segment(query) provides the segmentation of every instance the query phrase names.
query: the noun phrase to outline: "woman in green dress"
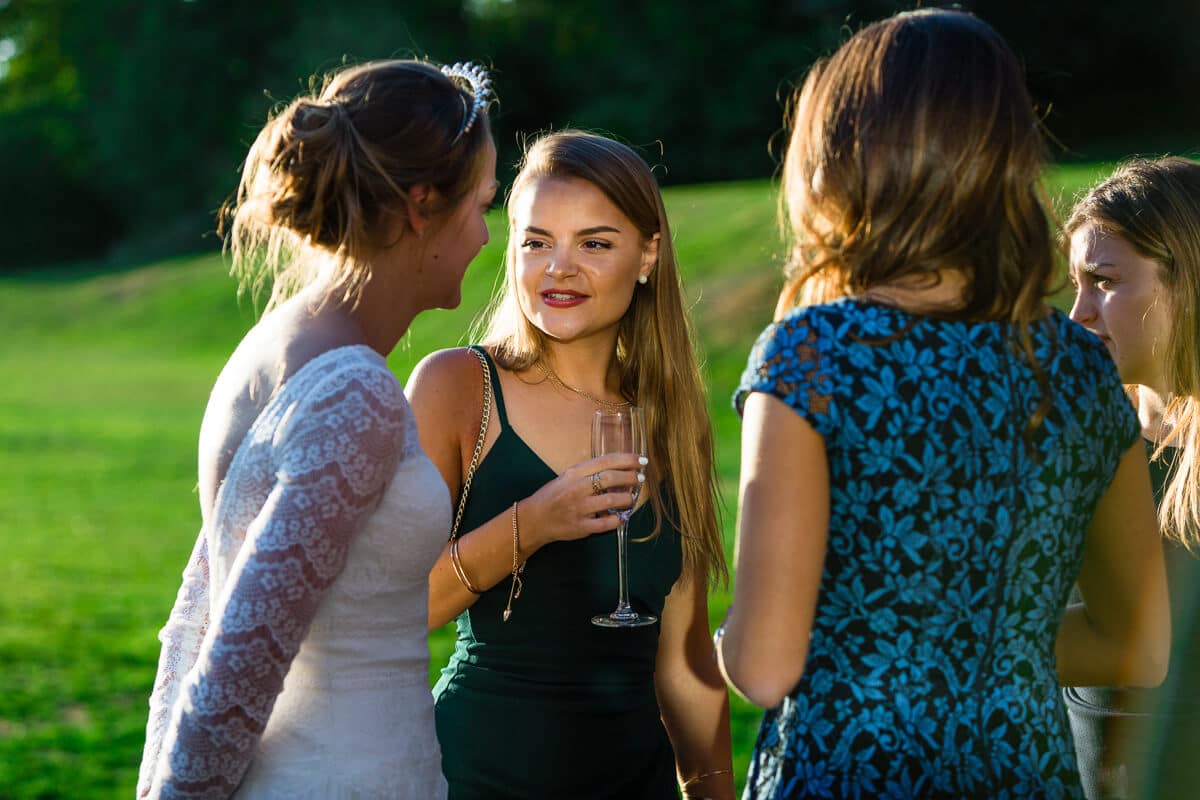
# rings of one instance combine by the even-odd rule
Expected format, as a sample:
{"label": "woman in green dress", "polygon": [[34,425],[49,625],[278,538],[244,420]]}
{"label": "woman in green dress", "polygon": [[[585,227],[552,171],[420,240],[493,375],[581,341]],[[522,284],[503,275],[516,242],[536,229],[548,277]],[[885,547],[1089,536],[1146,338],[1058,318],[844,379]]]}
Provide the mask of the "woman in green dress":
{"label": "woman in green dress", "polygon": [[[733,798],[728,701],[709,640],[707,586],[726,572],[716,513],[711,430],[665,210],[650,168],[633,150],[606,137],[564,130],[538,139],[527,153],[510,195],[506,279],[490,314],[481,347],[437,352],[419,364],[407,387],[425,449],[457,498],[476,452],[485,374],[478,354],[484,355],[492,396],[491,415],[456,540],[448,544],[430,575],[430,628],[457,618],[457,647],[434,690],[438,736],[452,800],[523,798],[678,798]],[[591,456],[591,424],[596,409],[618,409],[639,405],[647,418],[648,462],[629,455]],[[589,618],[613,608],[617,584],[616,518],[607,508],[639,501],[629,525],[628,583],[632,607],[662,622],[629,630],[596,627]]]}
{"label": "woman in green dress", "polygon": [[1089,800],[1194,799],[1200,786],[1200,526],[1200,163],[1187,158],[1170,157],[1128,161],[1079,200],[1064,228],[1070,240],[1070,274],[1077,294],[1070,316],[1103,339],[1137,407],[1159,510],[1171,608],[1172,648],[1166,681],[1155,690],[1124,687],[1073,687],[1064,692],[1085,792]]}

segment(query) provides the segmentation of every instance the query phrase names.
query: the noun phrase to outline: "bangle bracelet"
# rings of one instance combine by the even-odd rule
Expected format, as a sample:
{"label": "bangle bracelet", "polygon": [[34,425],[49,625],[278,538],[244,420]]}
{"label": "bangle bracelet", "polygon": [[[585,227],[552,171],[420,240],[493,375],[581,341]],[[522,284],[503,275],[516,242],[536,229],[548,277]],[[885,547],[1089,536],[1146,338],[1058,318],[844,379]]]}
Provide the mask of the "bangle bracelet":
{"label": "bangle bracelet", "polygon": [[452,567],[457,577],[465,588],[473,594],[478,595],[483,594],[470,581],[461,563],[458,546],[460,541],[457,537],[451,540],[450,547],[450,559]]}
{"label": "bangle bracelet", "polygon": [[502,615],[502,621],[507,622],[511,615],[512,602],[514,598],[519,598],[523,585],[521,577],[525,566],[524,562],[519,562],[519,549],[518,502],[514,502],[512,506],[511,517],[513,538],[512,581],[508,603]]}
{"label": "bangle bracelet", "polygon": [[687,780],[682,784],[682,788],[685,790],[689,787],[702,781],[708,778],[727,774],[732,776],[732,769],[719,769],[698,775]]}

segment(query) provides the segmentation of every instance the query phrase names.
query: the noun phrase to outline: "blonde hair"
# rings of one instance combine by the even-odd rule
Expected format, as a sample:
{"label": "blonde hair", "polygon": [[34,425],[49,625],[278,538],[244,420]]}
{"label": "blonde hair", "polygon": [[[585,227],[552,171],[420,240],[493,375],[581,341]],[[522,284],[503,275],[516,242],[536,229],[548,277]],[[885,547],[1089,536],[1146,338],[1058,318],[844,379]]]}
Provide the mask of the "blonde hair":
{"label": "blonde hair", "polygon": [[[616,358],[621,394],[645,409],[653,487],[668,487],[673,503],[666,504],[657,488],[651,496],[658,533],[665,513],[681,533],[685,576],[695,576],[707,582],[728,577],[716,508],[716,481],[711,427],[704,388],[697,365],[695,337],[685,309],[675,250],[658,186],[644,160],[628,146],[599,135],[573,130],[565,130],[540,137],[526,151],[509,197],[510,223],[514,199],[535,181],[548,177],[583,179],[595,186],[636,225],[643,242],[660,233],[657,264],[646,285],[639,285],[618,329]],[[511,234],[505,257],[507,275],[484,319],[482,343],[492,349],[499,364],[512,371],[530,368],[544,355],[544,338],[519,309],[515,271],[517,238]]]}
{"label": "blonde hair", "polygon": [[948,9],[905,12],[865,27],[812,68],[789,108],[791,134],[784,161],[780,212],[790,246],[785,285],[776,308],[777,319],[792,308],[916,279],[920,286],[936,286],[942,272],[961,272],[967,279],[962,307],[938,315],[949,319],[1010,320],[1043,395],[1025,431],[1026,444],[1050,408],[1052,388],[1034,353],[1028,325],[1044,314],[1045,298],[1056,289],[1055,240],[1047,196],[1040,178],[1046,161],[1044,139],[1017,58],[997,32],[973,15]]}
{"label": "blonde hair", "polygon": [[234,275],[256,296],[269,283],[268,310],[311,281],[322,264],[333,266],[333,290],[354,301],[369,277],[368,255],[375,249],[386,246],[389,217],[407,209],[409,188],[424,183],[437,190],[440,205],[422,207],[422,212],[441,217],[454,208],[478,178],[490,132],[485,112],[466,134],[458,135],[474,99],[469,90],[426,61],[388,60],[348,67],[325,76],[320,90],[297,97],[270,118],[248,151],[237,192],[222,208],[220,230],[232,255]]}
{"label": "blonde hair", "polygon": [[1152,458],[1161,458],[1166,446],[1178,447],[1180,456],[1166,486],[1159,510],[1160,526],[1166,536],[1185,545],[1194,552],[1200,551],[1200,163],[1179,157],[1135,159],[1123,164],[1109,177],[1094,187],[1076,204],[1064,228],[1066,238],[1089,223],[1127,242],[1142,256],[1156,262],[1162,288],[1160,299],[1166,303],[1170,319],[1164,350],[1164,375],[1169,396],[1164,415],[1174,424],[1171,431],[1159,444]]}

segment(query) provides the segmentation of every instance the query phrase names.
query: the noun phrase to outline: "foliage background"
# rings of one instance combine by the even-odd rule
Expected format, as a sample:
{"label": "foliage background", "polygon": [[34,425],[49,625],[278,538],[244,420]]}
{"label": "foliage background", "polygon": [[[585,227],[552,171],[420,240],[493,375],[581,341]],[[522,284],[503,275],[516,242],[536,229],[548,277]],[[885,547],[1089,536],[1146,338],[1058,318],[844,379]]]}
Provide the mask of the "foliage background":
{"label": "foliage background", "polygon": [[[444,62],[472,59],[493,65],[500,102],[496,128],[503,166],[516,161],[519,134],[572,124],[615,132],[664,164],[662,179],[668,185],[770,176],[776,166],[767,144],[780,126],[780,98],[816,57],[836,47],[850,29],[912,5],[891,0],[665,0],[362,0],[340,4],[311,0],[0,0],[0,269],[37,266],[65,259],[99,259],[112,265],[217,247],[212,212],[235,187],[237,164],[272,106],[304,90],[308,77],[352,61],[422,54]],[[1032,89],[1059,144],[1056,155],[1067,162],[1198,146],[1200,57],[1196,45],[1200,5],[1192,0],[1013,2],[1006,0],[965,0],[960,5],[991,21],[1025,60]]]}

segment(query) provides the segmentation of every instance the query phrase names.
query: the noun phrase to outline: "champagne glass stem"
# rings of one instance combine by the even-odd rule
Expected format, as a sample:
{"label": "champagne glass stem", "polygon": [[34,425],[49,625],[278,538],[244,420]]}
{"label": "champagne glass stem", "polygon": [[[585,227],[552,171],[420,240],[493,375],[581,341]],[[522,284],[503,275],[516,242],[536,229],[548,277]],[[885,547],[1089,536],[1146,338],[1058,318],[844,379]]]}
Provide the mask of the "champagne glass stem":
{"label": "champagne glass stem", "polygon": [[613,613],[616,618],[636,617],[630,605],[628,583],[628,518],[622,512],[617,530],[619,589],[619,599],[617,608]]}

